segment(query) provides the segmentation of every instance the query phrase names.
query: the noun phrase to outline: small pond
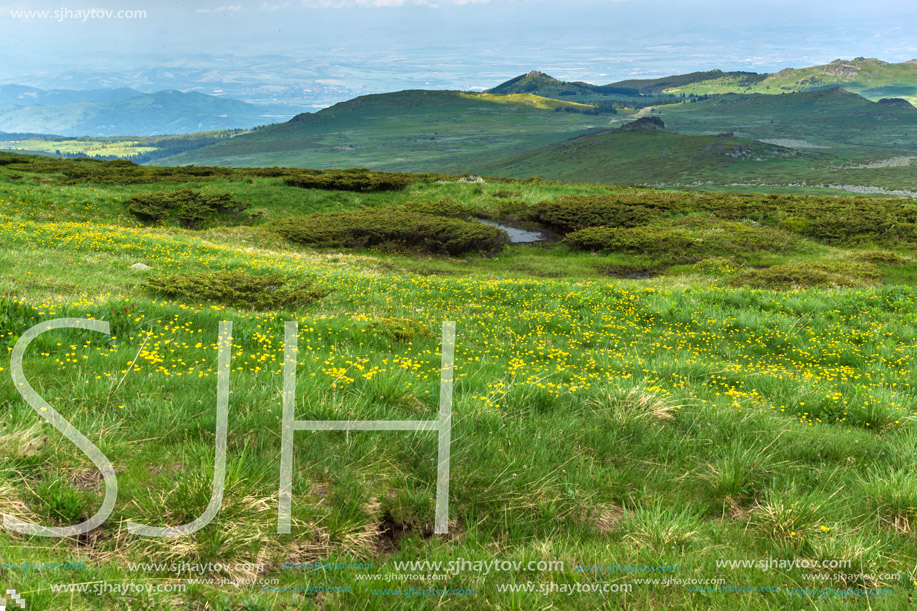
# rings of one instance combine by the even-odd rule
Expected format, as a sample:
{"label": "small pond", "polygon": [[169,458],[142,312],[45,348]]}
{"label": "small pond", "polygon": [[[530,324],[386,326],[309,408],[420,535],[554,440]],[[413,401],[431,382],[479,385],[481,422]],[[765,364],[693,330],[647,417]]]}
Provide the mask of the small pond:
{"label": "small pond", "polygon": [[511,243],[534,243],[538,242],[549,241],[551,237],[539,231],[531,231],[512,227],[489,220],[477,219],[481,223],[502,229],[508,233]]}

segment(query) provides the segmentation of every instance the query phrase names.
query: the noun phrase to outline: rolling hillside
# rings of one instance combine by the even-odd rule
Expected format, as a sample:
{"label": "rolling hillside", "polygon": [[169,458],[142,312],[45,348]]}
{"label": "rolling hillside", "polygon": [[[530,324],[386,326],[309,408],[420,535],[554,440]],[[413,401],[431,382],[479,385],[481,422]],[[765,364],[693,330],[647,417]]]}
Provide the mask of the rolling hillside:
{"label": "rolling hillside", "polygon": [[157,161],[170,165],[189,163],[232,166],[355,167],[395,170],[469,172],[523,150],[531,150],[622,121],[615,116],[582,114],[591,107],[524,94],[504,96],[446,91],[415,90],[358,97],[317,112],[298,115],[287,123],[267,127],[212,146]]}
{"label": "rolling hillside", "polygon": [[21,85],[0,85],[0,106],[39,105],[47,106],[83,102],[111,102],[143,95],[142,92],[129,88],[118,88],[79,90],[61,89],[47,90]]}
{"label": "rolling hillside", "polygon": [[489,90],[488,93],[499,94],[512,94],[517,93],[532,94],[545,97],[565,99],[570,98],[598,98],[611,95],[636,96],[641,94],[637,89],[624,86],[598,86],[583,82],[568,82],[557,79],[539,71],[532,71],[503,83]]}
{"label": "rolling hillside", "polygon": [[[574,181],[738,188],[810,187],[877,192],[917,191],[913,165],[917,135],[917,109],[893,104],[879,104],[838,88],[778,95],[723,95],[646,108],[635,115],[584,114],[590,106],[524,94],[473,94],[443,91],[412,91],[366,96],[199,149],[165,158],[156,163],[241,166],[362,167],[388,170],[491,174],[515,177],[539,176]],[[662,117],[669,131],[652,135],[608,131],[638,117]]]}
{"label": "rolling hillside", "polygon": [[687,135],[668,132],[645,118],[623,127],[583,136],[510,158],[487,168],[488,173],[510,177],[537,176],[557,180],[619,184],[690,183],[711,180],[741,182],[759,177],[782,172],[803,162],[814,162],[817,155],[799,153],[791,149],[725,134],[719,135]]}
{"label": "rolling hillside", "polygon": [[839,86],[873,100],[891,97],[898,97],[906,99],[913,103],[917,102],[917,59],[901,63],[889,63],[877,59],[860,57],[853,60],[835,60],[828,64],[797,69],[788,68],[772,74],[740,77],[733,73],[724,73],[709,79],[682,83],[674,81],[663,91],[670,93],[680,93],[700,95],[738,92],[776,94]]}
{"label": "rolling hillside", "polygon": [[635,79],[620,81],[608,86],[613,87],[626,88],[634,90],[641,94],[659,94],[668,93],[674,89],[700,83],[705,83],[716,80],[723,80],[724,82],[745,83],[751,84],[764,78],[767,76],[751,72],[724,72],[717,69],[709,71],[700,71],[686,74],[650,79]]}
{"label": "rolling hillside", "polygon": [[731,131],[742,137],[769,140],[799,149],[828,150],[854,155],[881,155],[893,152],[913,153],[917,135],[917,109],[873,102],[835,86],[834,88],[777,95],[751,94],[727,94],[697,101],[659,107],[655,109],[674,131],[693,134]]}
{"label": "rolling hillside", "polygon": [[859,58],[851,60],[836,59],[828,64],[797,69],[788,68],[775,73],[760,73],[741,71],[725,72],[719,69],[653,78],[624,80],[605,85],[597,85],[581,82],[566,82],[537,71],[518,76],[490,90],[491,93],[530,93],[545,97],[578,101],[603,99],[611,96],[637,98],[651,96],[664,98],[668,96],[697,96],[732,93],[749,93],[782,94],[838,86],[874,101],[884,98],[902,98],[917,104],[917,59],[899,63],[891,63],[872,58]]}
{"label": "rolling hillside", "polygon": [[[56,104],[67,96],[50,91],[45,95],[19,90],[7,90],[0,98],[9,102],[15,99],[34,99],[33,103],[0,105],[0,130],[7,132],[50,134],[65,136],[96,136],[100,137],[130,135],[143,136],[186,133],[237,128],[248,128],[278,121],[289,117],[267,107],[262,107],[231,99],[212,96],[194,92],[164,91],[126,97],[131,90],[113,90],[107,93],[110,99],[97,92],[70,92],[84,93],[83,100]],[[75,99],[79,96],[68,96]]]}
{"label": "rolling hillside", "polygon": [[566,181],[739,188],[812,187],[871,193],[895,193],[913,196],[917,191],[917,156],[913,145],[917,140],[917,108],[871,102],[858,95],[836,88],[779,95],[729,95],[648,109],[643,118],[622,128],[595,133],[513,156],[485,168],[484,172],[507,177],[535,176]]}

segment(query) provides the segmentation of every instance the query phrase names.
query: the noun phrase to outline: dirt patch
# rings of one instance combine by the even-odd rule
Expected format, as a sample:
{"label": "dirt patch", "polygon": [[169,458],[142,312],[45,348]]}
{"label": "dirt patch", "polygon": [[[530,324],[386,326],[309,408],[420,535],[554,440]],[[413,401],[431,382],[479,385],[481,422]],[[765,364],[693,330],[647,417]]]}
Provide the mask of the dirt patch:
{"label": "dirt patch", "polygon": [[102,489],[103,476],[97,468],[93,467],[88,467],[68,474],[67,479],[70,484],[75,488],[82,491],[90,491],[97,492]]}
{"label": "dirt patch", "polygon": [[598,508],[594,513],[593,520],[595,530],[600,534],[607,535],[613,532],[621,521],[625,516],[626,512],[622,507],[616,506],[606,506]]}
{"label": "dirt patch", "polygon": [[396,521],[390,514],[385,513],[379,521],[376,528],[376,550],[382,554],[390,554],[398,551],[401,547],[401,540],[417,532],[424,539],[428,539],[433,536],[433,527],[428,524],[425,524],[420,526],[403,522]]}

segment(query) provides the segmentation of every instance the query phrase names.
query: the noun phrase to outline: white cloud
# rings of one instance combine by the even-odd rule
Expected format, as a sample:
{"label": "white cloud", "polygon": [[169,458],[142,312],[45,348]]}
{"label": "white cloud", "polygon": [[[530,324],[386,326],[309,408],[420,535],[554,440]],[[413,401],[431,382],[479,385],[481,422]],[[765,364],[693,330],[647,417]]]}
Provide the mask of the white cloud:
{"label": "white cloud", "polygon": [[271,4],[267,2],[263,2],[259,8],[259,10],[266,12],[272,12],[288,8],[293,5],[292,1],[282,3],[278,4]]}
{"label": "white cloud", "polygon": [[216,13],[231,13],[238,12],[242,11],[243,6],[239,5],[228,5],[210,9],[197,9],[196,12],[201,14]]}

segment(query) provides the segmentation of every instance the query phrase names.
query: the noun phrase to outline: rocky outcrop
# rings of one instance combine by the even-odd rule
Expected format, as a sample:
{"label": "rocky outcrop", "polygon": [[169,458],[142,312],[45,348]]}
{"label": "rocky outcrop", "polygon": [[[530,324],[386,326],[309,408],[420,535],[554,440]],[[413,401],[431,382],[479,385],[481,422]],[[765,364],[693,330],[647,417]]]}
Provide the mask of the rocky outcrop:
{"label": "rocky outcrop", "polygon": [[665,129],[665,125],[661,118],[654,116],[647,116],[626,124],[615,130],[620,132],[639,131],[652,131],[663,130]]}

